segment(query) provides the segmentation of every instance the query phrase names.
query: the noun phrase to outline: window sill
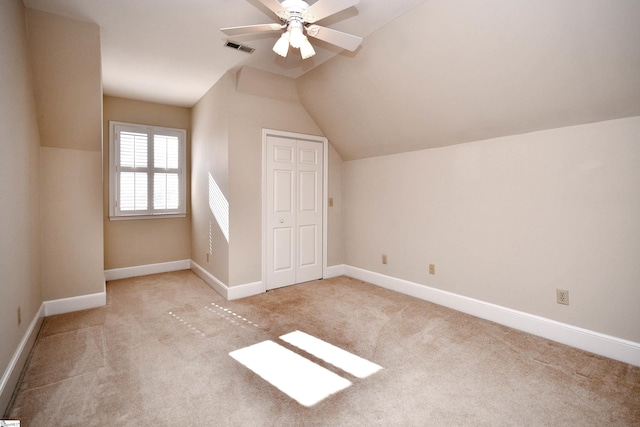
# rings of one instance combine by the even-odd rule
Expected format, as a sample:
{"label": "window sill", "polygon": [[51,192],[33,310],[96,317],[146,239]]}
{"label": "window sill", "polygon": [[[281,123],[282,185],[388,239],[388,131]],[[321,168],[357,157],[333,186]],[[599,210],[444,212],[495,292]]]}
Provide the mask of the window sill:
{"label": "window sill", "polygon": [[186,213],[181,213],[179,214],[167,214],[145,215],[130,215],[114,216],[110,216],[109,219],[111,221],[134,220],[164,219],[179,218],[186,218]]}

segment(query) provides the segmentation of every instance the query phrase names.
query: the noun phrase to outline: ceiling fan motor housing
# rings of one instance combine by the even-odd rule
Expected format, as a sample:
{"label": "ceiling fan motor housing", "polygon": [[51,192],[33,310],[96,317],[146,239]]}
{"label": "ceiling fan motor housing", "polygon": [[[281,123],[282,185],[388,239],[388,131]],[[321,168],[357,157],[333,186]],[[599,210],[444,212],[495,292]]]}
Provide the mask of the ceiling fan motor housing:
{"label": "ceiling fan motor housing", "polygon": [[299,20],[300,22],[307,23],[315,22],[316,19],[311,12],[307,12],[309,5],[305,1],[301,0],[285,0],[281,4],[284,10],[276,13],[280,18],[285,21]]}
{"label": "ceiling fan motor housing", "polygon": [[291,13],[294,12],[302,13],[306,10],[307,10],[309,6],[305,1],[301,0],[285,0],[281,2],[281,6],[287,11]]}

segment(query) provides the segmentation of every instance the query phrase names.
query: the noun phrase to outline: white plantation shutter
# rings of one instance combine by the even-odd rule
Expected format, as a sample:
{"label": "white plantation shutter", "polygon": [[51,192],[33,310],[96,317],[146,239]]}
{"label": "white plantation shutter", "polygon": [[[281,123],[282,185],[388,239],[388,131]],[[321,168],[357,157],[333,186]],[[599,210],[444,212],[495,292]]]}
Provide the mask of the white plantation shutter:
{"label": "white plantation shutter", "polygon": [[120,172],[119,209],[122,211],[146,211],[148,208],[148,198],[147,194],[148,188],[148,182],[147,173],[125,172]]}
{"label": "white plantation shutter", "polygon": [[167,174],[169,173],[154,173],[154,209],[178,209],[180,203],[179,182],[179,178],[177,173]]}
{"label": "white plantation shutter", "polygon": [[186,214],[185,199],[186,134],[184,130],[148,126],[115,122],[110,122],[111,137],[110,158],[110,217],[115,218],[136,218],[160,215],[182,215]]}
{"label": "white plantation shutter", "polygon": [[147,134],[121,131],[119,135],[120,141],[120,157],[119,161],[121,167],[129,167],[133,168],[137,167],[146,168],[148,164],[148,138]]}
{"label": "white plantation shutter", "polygon": [[154,137],[154,209],[178,209],[180,202],[179,179],[179,139],[174,136],[156,134]]}
{"label": "white plantation shutter", "polygon": [[175,169],[179,169],[179,140],[176,136],[159,135],[157,133],[154,137],[154,164],[156,168]]}
{"label": "white plantation shutter", "polygon": [[[146,171],[148,164],[148,137],[146,133],[140,133],[121,131],[118,136],[119,140],[119,193],[118,191],[119,209],[122,211],[147,211],[148,207],[148,199],[147,195],[148,187],[148,175]],[[144,172],[139,171],[142,168]]]}

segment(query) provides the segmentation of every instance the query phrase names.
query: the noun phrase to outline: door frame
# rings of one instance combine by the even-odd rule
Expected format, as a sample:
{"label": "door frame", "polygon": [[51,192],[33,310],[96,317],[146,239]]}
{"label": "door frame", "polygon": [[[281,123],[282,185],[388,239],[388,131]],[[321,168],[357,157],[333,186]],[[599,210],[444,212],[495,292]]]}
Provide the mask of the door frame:
{"label": "door frame", "polygon": [[322,143],[323,162],[322,203],[322,224],[323,228],[322,237],[322,274],[323,278],[328,276],[327,261],[327,240],[328,232],[327,228],[328,216],[328,153],[328,138],[321,136],[297,133],[285,131],[263,128],[262,133],[262,246],[262,286],[263,292],[267,292],[266,266],[267,223],[267,152],[266,148],[267,144],[267,138],[271,136]]}

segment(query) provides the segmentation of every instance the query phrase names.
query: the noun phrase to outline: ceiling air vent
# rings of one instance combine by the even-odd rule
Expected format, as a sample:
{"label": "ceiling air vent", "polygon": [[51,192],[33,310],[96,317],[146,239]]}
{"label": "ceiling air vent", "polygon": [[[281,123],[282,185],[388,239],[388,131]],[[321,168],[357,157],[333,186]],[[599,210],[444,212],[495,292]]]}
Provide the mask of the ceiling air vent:
{"label": "ceiling air vent", "polygon": [[255,51],[255,49],[248,46],[227,40],[225,46],[244,52],[251,54]]}

